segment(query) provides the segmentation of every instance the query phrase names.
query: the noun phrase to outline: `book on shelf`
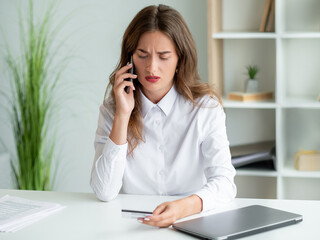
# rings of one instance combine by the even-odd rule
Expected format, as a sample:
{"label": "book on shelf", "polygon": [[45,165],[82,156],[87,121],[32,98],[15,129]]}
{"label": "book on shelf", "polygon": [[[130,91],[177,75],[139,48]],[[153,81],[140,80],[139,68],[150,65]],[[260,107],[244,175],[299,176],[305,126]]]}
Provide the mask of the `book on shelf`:
{"label": "book on shelf", "polygon": [[276,162],[276,154],[275,141],[265,141],[261,142],[253,143],[232,146],[230,148],[232,159],[232,163],[235,168],[245,167],[248,168],[259,168],[270,169],[275,170]]}
{"label": "book on shelf", "polygon": [[274,26],[275,22],[275,0],[266,0],[266,2],[263,14],[260,25],[259,32],[274,32],[275,28]]}
{"label": "book on shelf", "polygon": [[265,29],[265,32],[274,32],[275,30],[275,0],[272,0],[271,3],[270,9],[269,13],[268,18]]}
{"label": "book on shelf", "polygon": [[269,12],[271,5],[271,1],[273,0],[266,0],[266,2],[262,18],[259,30],[260,32],[264,32],[265,30],[266,25],[268,17]]}
{"label": "book on shelf", "polygon": [[229,100],[240,101],[258,101],[269,100],[273,99],[273,92],[259,92],[255,93],[237,92],[231,92],[228,94],[228,98]]}

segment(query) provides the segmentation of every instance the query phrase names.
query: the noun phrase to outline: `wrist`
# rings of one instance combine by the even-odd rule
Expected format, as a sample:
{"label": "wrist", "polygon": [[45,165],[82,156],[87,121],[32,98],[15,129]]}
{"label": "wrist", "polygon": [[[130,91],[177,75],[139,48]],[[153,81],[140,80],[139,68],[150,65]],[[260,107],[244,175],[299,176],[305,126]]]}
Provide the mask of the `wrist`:
{"label": "wrist", "polygon": [[127,133],[130,116],[122,115],[117,115],[117,113],[114,117],[112,129],[109,136],[110,138],[115,144],[120,145],[125,144],[127,141]]}
{"label": "wrist", "polygon": [[177,201],[181,201],[181,205],[182,209],[181,208],[180,216],[178,216],[178,219],[191,215],[199,213],[202,211],[202,200],[199,196],[194,194],[188,197],[179,200]]}
{"label": "wrist", "polygon": [[128,124],[128,123],[130,119],[131,113],[127,114],[120,113],[116,112],[114,117],[114,121],[118,121],[124,124]]}

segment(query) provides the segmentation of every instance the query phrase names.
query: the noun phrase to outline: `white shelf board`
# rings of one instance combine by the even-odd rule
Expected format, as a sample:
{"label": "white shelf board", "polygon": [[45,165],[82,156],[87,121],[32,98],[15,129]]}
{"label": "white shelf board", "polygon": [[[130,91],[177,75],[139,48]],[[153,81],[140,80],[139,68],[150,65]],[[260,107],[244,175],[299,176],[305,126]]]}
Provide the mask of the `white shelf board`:
{"label": "white shelf board", "polygon": [[320,109],[320,101],[317,101],[316,97],[299,97],[293,98],[295,97],[290,97],[286,99],[285,99],[283,103],[282,102],[281,107],[286,108],[295,108],[312,109]]}
{"label": "white shelf board", "polygon": [[286,163],[285,167],[282,169],[281,173],[282,177],[286,177],[301,178],[319,178],[320,180],[320,171],[300,171],[296,170],[293,166],[293,162],[289,162],[291,163]]}
{"label": "white shelf board", "polygon": [[254,32],[216,32],[218,33],[213,33],[212,36],[213,39],[276,39],[277,35],[276,33],[255,32]]}
{"label": "white shelf board", "polygon": [[262,109],[276,109],[277,104],[273,101],[275,100],[265,101],[254,102],[246,101],[245,102],[239,101],[233,101],[226,98],[223,98],[223,107],[228,108],[243,108]]}
{"label": "white shelf board", "polygon": [[236,175],[239,176],[256,176],[273,177],[277,177],[278,175],[278,173],[274,170],[263,170],[247,169],[244,168],[240,169],[236,169]]}
{"label": "white shelf board", "polygon": [[320,32],[288,32],[280,34],[280,37],[283,38],[291,39],[292,37],[292,39],[297,38],[320,38]]}
{"label": "white shelf board", "polygon": [[265,32],[217,32],[212,34],[212,38],[215,39],[276,39],[277,37],[287,39],[301,39],[306,38],[306,39],[310,38],[314,38],[316,39],[320,38],[320,32],[287,32],[283,33]]}

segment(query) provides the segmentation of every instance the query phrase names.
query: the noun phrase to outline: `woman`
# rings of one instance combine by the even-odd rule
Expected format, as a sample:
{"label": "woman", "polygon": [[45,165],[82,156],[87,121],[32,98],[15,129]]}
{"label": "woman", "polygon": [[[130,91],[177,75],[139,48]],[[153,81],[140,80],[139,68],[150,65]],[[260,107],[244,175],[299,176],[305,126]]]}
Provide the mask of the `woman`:
{"label": "woman", "polygon": [[[218,99],[214,95],[208,84],[200,83],[197,68],[197,55],[194,41],[182,16],[175,10],[167,6],[161,5],[146,7],[139,12],[128,26],[123,38],[120,62],[110,77],[108,88],[111,88],[111,93],[101,106],[95,142],[96,153],[91,176],[91,185],[97,197],[103,201],[109,201],[115,198],[119,193],[161,195],[183,195],[187,197],[175,201],[163,203],[154,210],[153,216],[138,220],[146,224],[161,227],[168,227],[178,219],[186,216],[215,208],[221,203],[229,201],[235,197],[236,191],[234,180],[235,170],[232,165],[225,126],[225,115]],[[128,73],[133,66],[127,63],[132,55],[136,74]],[[125,81],[132,77],[133,82]]]}

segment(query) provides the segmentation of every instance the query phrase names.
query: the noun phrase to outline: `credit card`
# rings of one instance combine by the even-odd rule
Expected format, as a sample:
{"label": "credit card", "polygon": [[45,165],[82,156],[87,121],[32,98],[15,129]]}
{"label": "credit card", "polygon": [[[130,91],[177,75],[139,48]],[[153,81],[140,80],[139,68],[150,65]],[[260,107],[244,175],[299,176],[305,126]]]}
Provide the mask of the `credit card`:
{"label": "credit card", "polygon": [[142,211],[132,210],[122,209],[122,217],[128,218],[132,218],[136,219],[140,218],[144,218],[148,216],[152,216],[153,213],[151,212],[146,211]]}

